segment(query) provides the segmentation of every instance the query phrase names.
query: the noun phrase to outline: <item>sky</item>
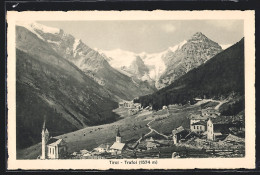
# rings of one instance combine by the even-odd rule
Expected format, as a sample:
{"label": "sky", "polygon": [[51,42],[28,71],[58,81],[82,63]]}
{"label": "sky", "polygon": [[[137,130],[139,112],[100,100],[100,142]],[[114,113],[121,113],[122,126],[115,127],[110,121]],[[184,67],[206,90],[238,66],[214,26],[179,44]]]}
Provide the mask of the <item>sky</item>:
{"label": "sky", "polygon": [[95,48],[103,50],[109,50],[120,49],[138,53],[144,52],[149,53],[154,53],[161,52],[185,40],[188,40],[191,36],[197,32],[201,32],[210,39],[222,45],[233,44],[239,41],[244,35],[243,25],[243,20],[156,20],[145,20],[147,21],[139,20],[137,21],[129,20],[123,21],[36,21],[47,26],[59,28],[79,39],[80,39],[91,48]]}

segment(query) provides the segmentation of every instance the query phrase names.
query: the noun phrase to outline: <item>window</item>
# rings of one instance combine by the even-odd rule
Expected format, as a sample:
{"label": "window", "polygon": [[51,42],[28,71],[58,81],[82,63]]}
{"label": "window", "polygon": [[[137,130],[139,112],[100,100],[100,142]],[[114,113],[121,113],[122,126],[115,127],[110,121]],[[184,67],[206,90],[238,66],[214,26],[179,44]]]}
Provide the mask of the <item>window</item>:
{"label": "window", "polygon": [[199,126],[197,126],[197,129],[199,129]]}
{"label": "window", "polygon": [[194,129],[196,129],[196,126],[194,126]]}

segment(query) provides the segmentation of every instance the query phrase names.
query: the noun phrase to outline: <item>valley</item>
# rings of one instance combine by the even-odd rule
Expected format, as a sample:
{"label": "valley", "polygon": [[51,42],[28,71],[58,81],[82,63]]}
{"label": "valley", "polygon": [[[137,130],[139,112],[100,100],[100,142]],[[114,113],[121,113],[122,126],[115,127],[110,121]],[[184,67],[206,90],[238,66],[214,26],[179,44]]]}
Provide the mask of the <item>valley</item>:
{"label": "valley", "polygon": [[[135,142],[144,134],[150,135],[152,133],[147,124],[151,123],[152,128],[161,132],[169,134],[169,132],[180,124],[184,124],[185,128],[189,128],[189,121],[186,116],[191,112],[198,109],[198,106],[194,106],[187,110],[181,110],[184,109],[180,107],[175,110],[172,110],[169,119],[160,121],[160,124],[155,126],[150,122],[154,120],[152,113],[154,112],[145,110],[135,115],[128,115],[128,109],[122,108],[118,108],[113,111],[120,115],[120,120],[109,124],[87,127],[73,132],[58,136],[55,138],[62,138],[68,143],[69,153],[82,150],[82,149],[91,150],[103,143],[104,144],[108,143],[110,144],[114,142],[117,128],[119,128],[122,138],[122,142]],[[41,152],[41,144],[38,144],[20,151],[21,152],[17,154],[18,158],[29,159],[35,159]],[[168,124],[167,128],[164,128],[165,124]]]}
{"label": "valley", "polygon": [[[214,157],[244,157],[245,122],[244,69],[244,37],[238,42],[224,50],[221,45],[210,39],[199,31],[178,44],[158,53],[135,53],[118,49],[110,51],[93,49],[82,41],[60,29],[48,27],[37,23],[18,23],[16,27],[16,100],[17,118],[16,123],[17,159],[45,159],[45,153],[51,158],[59,158],[59,151],[63,150],[62,158],[69,159],[134,158],[157,158]],[[221,151],[228,152],[220,156]]]}
{"label": "valley", "polygon": [[[160,116],[155,116],[156,112],[144,109],[134,115],[129,115],[127,108],[118,108],[113,111],[119,115],[121,119],[113,123],[89,127],[55,137],[58,139],[62,139],[67,143],[68,149],[68,154],[71,155],[76,152],[80,153],[83,150],[95,154],[95,148],[102,144],[111,145],[115,140],[116,132],[119,127],[120,134],[122,138],[122,142],[127,144],[127,149],[120,155],[116,156],[102,155],[108,158],[134,158],[134,156],[150,158],[157,157],[159,152],[161,158],[171,158],[173,152],[177,152],[185,157],[185,153],[188,151],[192,156],[208,157],[210,153],[203,152],[203,149],[213,150],[214,149],[226,149],[228,144],[229,149],[234,149],[238,146],[240,150],[243,150],[244,142],[242,138],[234,142],[239,142],[234,146],[229,142],[224,141],[218,142],[213,142],[205,139],[205,137],[200,137],[194,136],[178,144],[173,144],[172,137],[172,130],[173,130],[181,126],[186,130],[190,130],[190,122],[189,115],[197,113],[201,110],[201,105],[210,105],[215,107],[224,103],[226,101],[207,100],[201,101],[194,105],[184,105],[186,106],[173,105],[169,106],[169,116],[165,118],[161,118]],[[22,150],[18,150],[17,157],[19,159],[36,159],[41,153],[41,145],[40,143]],[[161,146],[147,150],[143,147],[146,147],[146,140],[148,140],[152,138],[162,145]],[[237,156],[243,156],[242,152],[238,150]],[[136,147],[138,144],[138,149],[131,149],[132,147]],[[238,137],[230,135],[229,137],[237,138]],[[196,150],[200,153],[195,154]],[[208,143],[203,145],[206,141]],[[145,150],[140,151],[142,148]],[[84,159],[82,156],[80,159]]]}

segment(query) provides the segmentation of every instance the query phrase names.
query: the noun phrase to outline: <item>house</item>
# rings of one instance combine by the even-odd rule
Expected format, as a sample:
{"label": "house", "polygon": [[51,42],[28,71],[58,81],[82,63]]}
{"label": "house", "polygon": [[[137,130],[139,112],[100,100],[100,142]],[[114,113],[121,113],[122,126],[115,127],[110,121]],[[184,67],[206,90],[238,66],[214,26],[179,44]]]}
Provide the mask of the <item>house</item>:
{"label": "house", "polygon": [[136,108],[132,109],[128,109],[128,114],[130,115],[134,115],[138,113],[139,111],[139,109],[134,109]]}
{"label": "house", "polygon": [[124,144],[126,143],[122,143],[121,140],[121,136],[119,130],[119,128],[117,132],[116,140],[110,148],[109,152],[113,153],[111,154],[117,154],[115,155],[120,154],[122,153],[122,150],[124,150],[126,145]]}
{"label": "house", "polygon": [[134,103],[134,107],[139,110],[142,108],[141,103]]}
{"label": "house", "polygon": [[134,108],[135,107],[133,101],[121,101],[123,102],[119,102],[119,107],[130,108]]}
{"label": "house", "polygon": [[150,136],[150,138],[146,139],[146,146],[147,150],[153,149],[158,147],[159,145],[160,147],[160,144],[156,142],[155,141],[152,136],[151,138]]}
{"label": "house", "polygon": [[220,114],[216,109],[209,107],[210,108],[203,109],[201,110],[202,116],[204,116],[210,118],[215,118],[219,116]]}
{"label": "house", "polygon": [[200,114],[191,114],[189,118],[190,120],[190,126],[194,123],[196,123],[200,121],[205,121],[209,118],[206,116],[204,116]]}
{"label": "house", "polygon": [[203,120],[196,122],[191,124],[190,127],[191,131],[197,133],[197,134],[201,134],[205,132],[206,130],[207,123]]}
{"label": "house", "polygon": [[49,134],[48,130],[45,126],[45,120],[44,122],[41,135],[42,135],[42,152],[41,159],[60,159],[65,158],[65,157],[67,154],[67,143],[62,139],[53,138],[49,138]]}
{"label": "house", "polygon": [[102,144],[100,145],[96,148],[94,150],[101,153],[107,152],[109,149],[109,145],[107,144]]}
{"label": "house", "polygon": [[187,131],[181,126],[177,128],[173,130],[172,129],[173,141],[174,145],[175,144],[179,143],[181,139],[185,138],[186,134],[187,136]]}
{"label": "house", "polygon": [[146,146],[147,150],[149,150],[157,148],[159,145],[160,147],[160,144],[153,142],[147,142]]}
{"label": "house", "polygon": [[89,152],[88,150],[84,149],[82,150],[80,150],[81,155],[82,154],[85,154]]}
{"label": "house", "polygon": [[226,117],[222,116],[223,117],[213,118],[209,118],[209,120],[207,122],[207,138],[208,140],[212,140],[214,141],[223,136],[228,134],[229,132],[229,128],[233,126],[235,126],[234,125],[230,119],[231,119],[230,117]]}
{"label": "house", "polygon": [[151,138],[146,139],[146,142],[153,142],[156,141],[152,138],[154,137],[149,137]]}

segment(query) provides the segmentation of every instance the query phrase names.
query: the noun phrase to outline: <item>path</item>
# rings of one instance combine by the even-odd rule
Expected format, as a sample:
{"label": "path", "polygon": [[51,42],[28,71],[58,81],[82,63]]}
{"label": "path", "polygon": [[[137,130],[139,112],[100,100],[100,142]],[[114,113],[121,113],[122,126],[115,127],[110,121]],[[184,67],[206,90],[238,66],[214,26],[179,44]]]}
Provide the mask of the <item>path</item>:
{"label": "path", "polygon": [[215,108],[215,110],[219,110],[219,107],[223,104],[229,101],[225,100],[223,101],[218,101],[219,103]]}
{"label": "path", "polygon": [[[147,123],[147,125],[150,130],[150,131],[146,134],[143,136],[145,137],[152,133],[153,132],[154,132],[166,138],[167,140],[168,138],[169,137],[157,131],[150,126],[150,123],[156,120],[154,119],[150,121]],[[141,142],[142,138],[141,136],[136,142],[138,144],[135,146],[139,146],[137,145]]]}
{"label": "path", "polygon": [[216,106],[215,107],[215,108],[213,109],[218,110],[219,108],[222,104],[227,102],[227,100],[220,101],[218,100],[208,99],[204,99],[200,101],[195,104],[195,105],[199,105],[209,102],[215,102],[220,103]]}

